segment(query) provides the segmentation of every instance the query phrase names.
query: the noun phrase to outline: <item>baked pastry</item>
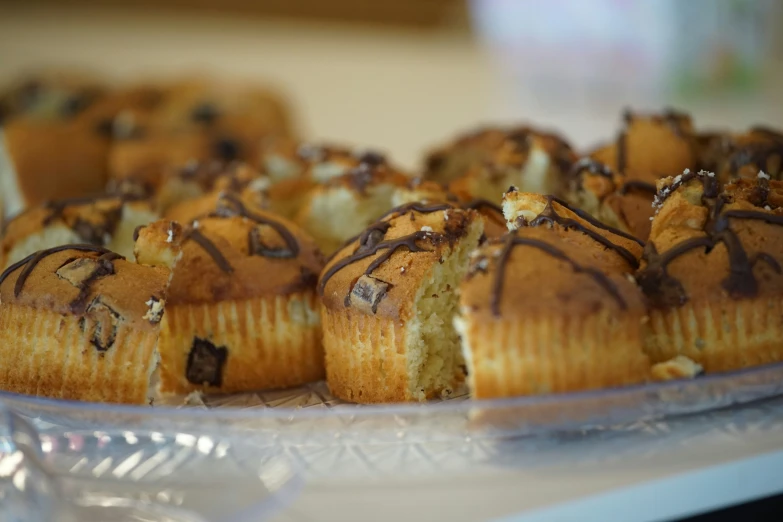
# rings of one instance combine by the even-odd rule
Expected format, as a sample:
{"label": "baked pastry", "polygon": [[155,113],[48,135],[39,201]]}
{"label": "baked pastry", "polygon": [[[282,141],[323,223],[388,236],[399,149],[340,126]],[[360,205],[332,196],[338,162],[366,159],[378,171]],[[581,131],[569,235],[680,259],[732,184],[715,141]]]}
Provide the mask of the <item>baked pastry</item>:
{"label": "baked pastry", "polygon": [[780,340],[783,335],[783,276],[780,271],[783,260],[783,241],[777,239],[783,230],[783,182],[773,181],[762,171],[755,180],[740,179],[722,187],[715,174],[701,170],[661,180],[656,201],[657,211],[637,279],[651,306],[646,349],[653,361],[658,362],[683,354],[702,366],[707,373],[734,369],[783,360]]}
{"label": "baked pastry", "polygon": [[528,127],[486,128],[459,137],[452,143],[435,150],[426,157],[425,178],[448,184],[453,192],[475,198],[481,198],[497,202],[505,190],[512,185],[526,191],[546,193],[560,193],[567,173],[576,156],[567,142],[557,135]]}
{"label": "baked pastry", "polygon": [[76,400],[144,404],[151,400],[157,358],[156,349],[159,327],[169,276],[168,269],[136,265],[99,246],[85,245],[64,245],[36,253],[12,265],[0,275],[0,389],[13,392]]}
{"label": "baked pastry", "polygon": [[409,177],[388,164],[383,156],[372,154],[357,158],[358,165],[345,174],[327,179],[307,193],[303,204],[297,213],[295,222],[310,233],[315,239],[323,252],[329,254],[372,223],[385,212],[393,207],[392,198],[397,189],[404,188],[409,181]]}
{"label": "baked pastry", "polygon": [[159,218],[148,201],[106,195],[96,197],[62,200],[41,205],[27,210],[8,222],[3,228],[0,243],[0,267],[5,267],[37,251],[68,244],[89,244],[105,247],[129,259],[133,260],[133,232],[138,226],[147,224]]}
{"label": "baked pastry", "polygon": [[181,167],[191,160],[202,162],[213,160],[228,162],[236,160],[248,160],[255,163],[259,157],[261,144],[265,138],[272,134],[288,135],[292,132],[288,108],[278,96],[270,91],[259,88],[212,83],[198,80],[169,85],[164,99],[153,112],[126,113],[122,116],[134,120],[132,131],[127,133],[127,137],[113,145],[109,159],[110,178],[116,183],[131,179],[142,185],[156,187],[165,169]]}
{"label": "baked pastry", "polygon": [[109,141],[98,133],[86,131],[83,124],[78,120],[50,121],[19,117],[7,122],[0,131],[0,197],[3,201],[6,216],[15,215],[27,207],[37,205],[50,200],[87,196],[102,193],[106,183],[106,157],[108,153]]}
{"label": "baked pastry", "polygon": [[733,135],[729,134],[715,135],[709,140],[702,138],[702,155],[706,169],[715,172],[722,183],[741,178],[754,179],[759,171],[763,171],[773,179],[781,179],[783,175],[783,133],[774,129],[760,126],[750,128],[746,133]]}
{"label": "baked pastry", "polygon": [[213,191],[226,190],[238,191],[248,187],[260,193],[268,190],[270,183],[268,177],[260,173],[243,162],[222,162],[218,161],[200,162],[191,161],[181,167],[167,169],[159,184],[154,196],[156,207],[165,215],[168,210],[179,204],[205,195]]}
{"label": "baked pastry", "polygon": [[473,254],[467,276],[460,286],[459,316],[454,321],[462,339],[470,389],[474,399],[562,392],[626,385],[643,382],[649,378],[650,364],[643,351],[642,326],[646,311],[643,295],[630,278],[641,252],[639,242],[553,197],[512,191],[504,197],[504,214],[515,229],[504,237],[488,241]]}
{"label": "baked pastry", "polygon": [[319,286],[323,304],[322,311],[327,380],[331,392],[342,399],[363,403],[419,401],[443,395],[448,396],[463,378],[458,337],[450,321],[457,304],[456,286],[465,271],[469,252],[477,245],[484,225],[475,211],[461,209],[449,203],[424,204],[413,203],[392,211],[363,231],[360,235],[334,255],[321,274]]}
{"label": "baked pastry", "polygon": [[69,119],[83,111],[105,95],[108,89],[101,80],[87,73],[60,71],[48,71],[22,78],[3,89],[0,93],[0,123],[6,123],[13,118],[20,117],[49,120],[58,120]]}
{"label": "baked pastry", "polygon": [[679,174],[685,169],[696,169],[700,157],[697,138],[689,115],[668,109],[659,114],[640,114],[625,110],[623,114],[623,126],[614,142],[599,148],[590,154],[591,158],[605,165],[614,172],[624,174],[629,180],[642,181],[654,184],[659,178]]}
{"label": "baked pastry", "polygon": [[294,386],[323,378],[323,352],[315,286],[323,261],[313,241],[292,224],[277,216],[248,206],[234,193],[224,192],[212,212],[184,226],[164,219],[138,230],[135,253],[140,263],[170,267],[173,271],[159,343],[160,361],[160,394],[185,394],[197,390],[222,393]]}
{"label": "baked pastry", "polygon": [[653,213],[652,202],[657,190],[655,183],[638,179],[630,179],[624,174],[615,172],[607,166],[591,158],[583,158],[575,163],[569,175],[568,189],[565,195],[566,201],[584,210],[601,221],[643,240],[649,236],[650,224]]}

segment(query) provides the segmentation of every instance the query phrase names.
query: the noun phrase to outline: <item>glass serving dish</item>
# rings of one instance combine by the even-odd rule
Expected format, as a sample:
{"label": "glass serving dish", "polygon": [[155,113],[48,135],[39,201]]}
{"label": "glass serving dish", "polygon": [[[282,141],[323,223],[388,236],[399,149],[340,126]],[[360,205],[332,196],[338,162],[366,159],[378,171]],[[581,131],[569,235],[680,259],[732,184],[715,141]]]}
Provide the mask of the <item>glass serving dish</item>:
{"label": "glass serving dish", "polygon": [[576,393],[491,400],[471,400],[464,391],[449,399],[426,403],[364,406],[345,403],[331,396],[324,382],[293,389],[206,397],[201,400],[175,398],[153,407],[83,403],[0,393],[0,520],[25,520],[31,509],[48,510],[61,518],[34,515],[32,519],[65,521],[70,520],[98,520],[201,521],[262,520],[293,499],[304,480],[396,476],[433,477],[496,466],[535,465],[541,455],[584,455],[609,440],[613,456],[663,442],[649,435],[650,426],[666,424],[660,419],[726,408],[783,395],[783,367],[783,363],[693,379]]}

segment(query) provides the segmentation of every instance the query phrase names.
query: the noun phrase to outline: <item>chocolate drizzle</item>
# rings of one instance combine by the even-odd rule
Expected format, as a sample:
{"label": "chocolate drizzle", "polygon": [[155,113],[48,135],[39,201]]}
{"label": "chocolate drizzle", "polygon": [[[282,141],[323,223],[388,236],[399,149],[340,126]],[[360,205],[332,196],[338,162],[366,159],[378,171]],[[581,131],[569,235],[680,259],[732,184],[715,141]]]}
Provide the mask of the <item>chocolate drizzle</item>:
{"label": "chocolate drizzle", "polygon": [[505,227],[506,223],[502,209],[499,205],[485,199],[474,199],[461,205],[462,208],[475,210],[479,212],[483,209],[490,211],[486,215],[499,224]]}
{"label": "chocolate drizzle", "polygon": [[250,232],[249,241],[251,255],[257,255],[275,258],[294,258],[299,255],[300,247],[295,237],[284,224],[270,217],[262,216],[250,211],[234,193],[224,193],[220,196],[218,209],[209,217],[229,217],[240,216],[261,225],[269,226],[280,236],[285,244],[285,247],[271,247],[264,243],[257,229]]}
{"label": "chocolate drizzle", "polygon": [[[353,253],[337,261],[322,274],[318,287],[319,294],[323,296],[326,285],[333,276],[345,268],[364,259],[382,252],[363,272],[363,276],[372,278],[372,273],[383,264],[390,259],[395,252],[404,248],[413,253],[425,251],[430,251],[417,244],[421,241],[427,241],[433,243],[439,241],[452,240],[445,234],[429,231],[418,231],[402,237],[387,240],[383,239],[391,226],[390,222],[381,220],[393,214],[403,215],[408,212],[430,213],[438,211],[453,209],[453,205],[447,204],[428,205],[418,202],[412,202],[391,210],[366,229],[358,236],[349,240],[346,245],[358,240],[357,246]],[[346,307],[350,306],[350,298],[358,279],[353,282],[344,302]],[[373,311],[377,309],[377,301],[373,305]],[[387,285],[384,291],[392,285]],[[379,296],[378,301],[383,297]]]}
{"label": "chocolate drizzle", "polygon": [[[270,258],[285,259],[298,257],[300,250],[300,246],[296,238],[284,224],[271,217],[259,215],[249,210],[236,194],[228,192],[220,194],[217,210],[206,215],[206,217],[219,218],[242,217],[260,225],[269,226],[279,235],[286,245],[282,247],[274,247],[265,243],[259,230],[255,228],[248,233],[248,247],[249,255],[257,255]],[[185,232],[184,241],[193,240],[210,255],[221,270],[228,274],[233,273],[233,267],[213,242],[198,230],[197,226],[198,220],[194,220],[189,229]]]}
{"label": "chocolate drizzle", "polygon": [[[731,219],[756,220],[779,226],[783,225],[783,216],[764,212],[748,210],[723,210],[724,206],[730,201],[730,197],[724,193],[719,193],[719,186],[716,177],[705,173],[693,174],[689,173],[671,187],[667,195],[683,184],[699,176],[703,186],[701,201],[710,211],[703,230],[706,235],[685,240],[663,253],[659,253],[651,241],[645,249],[644,258],[648,265],[637,274],[637,281],[644,292],[651,300],[653,306],[662,307],[680,306],[687,302],[688,298],[681,283],[670,275],[667,270],[670,263],[690,251],[702,248],[708,254],[721,243],[725,246],[729,260],[729,274],[721,284],[731,298],[755,297],[758,293],[758,283],[752,270],[758,262],[764,262],[777,273],[781,273],[781,266],[772,256],[763,252],[749,255],[736,233],[730,228]],[[766,179],[760,178],[758,183],[762,187],[766,186]]]}
{"label": "chocolate drizzle", "polygon": [[0,274],[0,285],[14,272],[20,268],[24,267],[16,280],[14,288],[14,298],[18,297],[22,291],[27,280],[39,263],[47,257],[56,253],[69,250],[73,250],[81,252],[92,252],[100,254],[98,258],[98,269],[88,278],[82,282],[79,295],[71,304],[71,308],[76,314],[83,310],[84,301],[89,291],[89,284],[97,278],[115,273],[112,261],[125,258],[107,249],[95,245],[75,244],[72,245],[63,245],[36,252],[13,264]]}
{"label": "chocolate drizzle", "polygon": [[570,265],[574,272],[587,274],[614,299],[623,311],[627,308],[627,303],[620,294],[618,289],[608,276],[599,270],[581,265],[572,259],[564,252],[558,248],[546,242],[530,238],[519,237],[516,230],[507,235],[503,242],[503,247],[498,258],[496,273],[492,286],[492,290],[490,298],[490,304],[493,315],[500,316],[500,310],[507,267],[513,249],[518,246],[526,246],[535,248],[553,257]]}
{"label": "chocolate drizzle", "polygon": [[[768,172],[776,177],[783,174],[783,138],[772,142],[749,144],[736,150],[730,155],[728,168],[732,177],[736,177],[741,169],[746,166],[751,165]],[[778,158],[778,163],[776,168],[771,168],[770,160],[774,158]]]}
{"label": "chocolate drizzle", "polygon": [[233,273],[233,268],[214,243],[208,238],[201,233],[198,229],[192,227],[185,232],[184,241],[192,240],[200,246],[214,261],[222,271],[228,274]]}
{"label": "chocolate drizzle", "polygon": [[630,180],[624,182],[617,190],[619,194],[624,195],[631,191],[636,191],[645,192],[654,195],[657,193],[657,189],[655,185],[651,183],[646,182],[637,180]]}

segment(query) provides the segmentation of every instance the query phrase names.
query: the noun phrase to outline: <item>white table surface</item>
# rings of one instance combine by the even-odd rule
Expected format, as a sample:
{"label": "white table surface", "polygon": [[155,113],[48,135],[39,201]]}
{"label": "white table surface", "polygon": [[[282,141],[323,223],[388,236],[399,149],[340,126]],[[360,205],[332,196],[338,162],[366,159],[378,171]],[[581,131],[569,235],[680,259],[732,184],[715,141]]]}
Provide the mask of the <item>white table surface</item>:
{"label": "white table surface", "polygon": [[[487,52],[465,35],[352,29],[205,17],[150,16],[143,13],[64,9],[42,11],[22,4],[4,7],[0,22],[0,81],[21,71],[48,64],[70,64],[97,68],[120,78],[134,79],[177,71],[211,71],[231,77],[272,78],[291,94],[307,136],[377,146],[390,152],[404,165],[415,167],[422,149],[480,121],[527,119],[558,126],[582,146],[612,134],[622,100],[612,107],[540,106],[498,75]],[[469,471],[454,465],[435,478],[430,474],[335,479],[325,475],[311,477],[294,503],[275,516],[276,522],[396,520],[490,520],[526,513],[521,517],[502,520],[569,520],[569,512],[533,511],[554,508],[582,511],[581,520],[597,519],[607,505],[616,510],[648,501],[635,519],[624,511],[621,520],[655,520],[649,516],[657,507],[662,515],[702,508],[705,500],[731,499],[713,489],[699,489],[700,480],[718,480],[723,488],[745,497],[767,492],[759,484],[745,481],[744,477],[762,476],[772,468],[781,470],[779,450],[783,449],[783,400],[734,412],[723,412],[652,424],[626,436],[592,437],[554,444],[524,441],[486,442],[487,464]],[[709,124],[725,122],[740,126],[757,121],[780,124],[782,107],[736,103],[721,107],[693,107],[697,120]],[[652,483],[653,490],[621,490],[678,475],[694,497],[671,497],[671,485]],[[566,502],[614,492],[620,496],[597,497],[577,507]],[[703,475],[680,475],[724,464],[735,467],[710,469]],[[583,515],[587,505],[595,517]]]}

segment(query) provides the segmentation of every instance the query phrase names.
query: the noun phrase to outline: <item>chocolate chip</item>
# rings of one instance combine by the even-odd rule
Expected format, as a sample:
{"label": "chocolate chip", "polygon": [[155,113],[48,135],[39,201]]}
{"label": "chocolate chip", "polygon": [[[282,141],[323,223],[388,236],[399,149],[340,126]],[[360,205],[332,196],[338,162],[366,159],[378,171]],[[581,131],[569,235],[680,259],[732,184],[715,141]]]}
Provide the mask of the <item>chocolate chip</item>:
{"label": "chocolate chip", "polygon": [[104,303],[98,297],[92,301],[86,311],[88,317],[94,321],[94,327],[90,342],[98,351],[104,352],[111,348],[116,340],[118,327],[120,320],[120,314]]}
{"label": "chocolate chip", "polygon": [[385,282],[363,274],[356,282],[346,300],[346,306],[351,306],[365,313],[371,313],[375,314],[382,299],[386,296],[391,285]]}
{"label": "chocolate chip", "polygon": [[206,125],[211,125],[215,123],[222,113],[220,111],[213,103],[205,102],[198,105],[192,110],[191,115],[192,121]]}
{"label": "chocolate chip", "polygon": [[196,337],[193,341],[191,349],[188,355],[186,370],[186,378],[190,383],[198,385],[207,385],[219,388],[222,384],[222,373],[228,354],[228,349],[223,346],[218,347],[209,341]]}
{"label": "chocolate chip", "polygon": [[241,148],[240,144],[232,138],[224,137],[214,142],[213,147],[213,152],[216,158],[226,162],[234,161],[239,159]]}

